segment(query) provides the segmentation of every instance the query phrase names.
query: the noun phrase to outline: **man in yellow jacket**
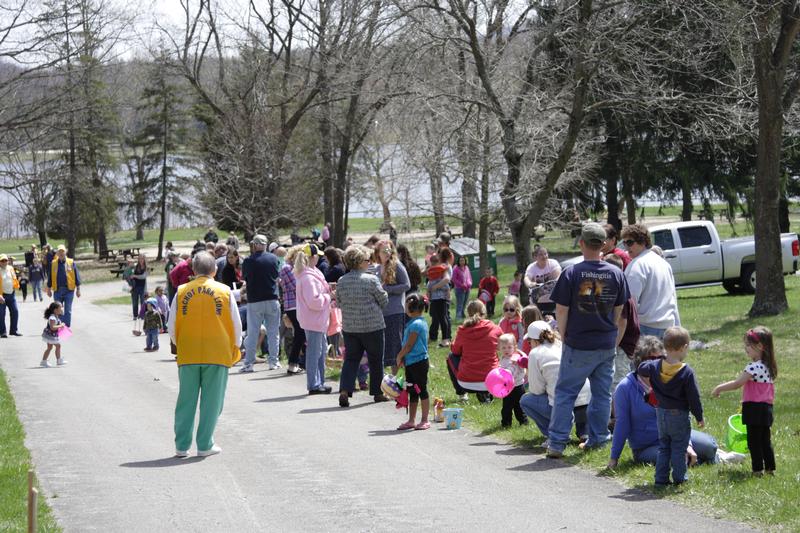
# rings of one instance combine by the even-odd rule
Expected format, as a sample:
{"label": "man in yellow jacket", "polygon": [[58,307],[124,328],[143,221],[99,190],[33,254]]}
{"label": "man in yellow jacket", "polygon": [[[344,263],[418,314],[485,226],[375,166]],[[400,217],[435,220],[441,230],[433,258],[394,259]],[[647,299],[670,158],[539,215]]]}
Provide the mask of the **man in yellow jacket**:
{"label": "man in yellow jacket", "polygon": [[193,437],[194,420],[199,396],[201,395],[199,420],[196,439],[198,455],[202,457],[220,453],[221,448],[214,443],[213,434],[219,416],[222,410],[228,377],[228,369],[240,359],[239,347],[242,333],[242,326],[235,300],[229,288],[213,279],[216,268],[214,257],[209,252],[199,252],[193,257],[192,266],[196,278],[177,288],[176,296],[172,300],[168,324],[171,340],[177,347],[177,362],[179,370],[179,392],[175,412],[175,441],[177,457],[188,457]]}
{"label": "man in yellow jacket", "polygon": [[46,289],[48,297],[52,296],[55,301],[62,303],[64,308],[63,321],[67,326],[71,326],[72,305],[75,295],[79,298],[81,294],[80,289],[81,281],[78,269],[72,258],[67,258],[65,246],[59,245],[57,249],[57,253],[50,266],[49,280]]}

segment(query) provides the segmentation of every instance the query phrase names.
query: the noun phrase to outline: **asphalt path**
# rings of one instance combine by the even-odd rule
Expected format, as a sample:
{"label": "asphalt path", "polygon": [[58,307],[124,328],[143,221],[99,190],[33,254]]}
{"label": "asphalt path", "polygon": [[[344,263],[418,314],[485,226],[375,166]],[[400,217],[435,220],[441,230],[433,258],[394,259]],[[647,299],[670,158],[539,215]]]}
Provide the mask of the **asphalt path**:
{"label": "asphalt path", "polygon": [[336,396],[306,396],[304,376],[292,376],[257,365],[253,375],[231,371],[226,402],[215,436],[222,454],[206,458],[173,459],[173,410],[178,387],[177,370],[163,334],[161,352],[144,353],[144,337],[132,337],[128,306],[97,306],[91,301],[119,293],[119,283],[87,284],[73,308],[73,337],[62,345],[68,366],[40,369],[44,303],[21,303],[20,338],[0,339],[0,362],[9,380],[43,491],[64,531],[210,531],[534,531],[745,531],[745,526],[711,518],[564,463],[478,435],[466,429],[447,431],[436,424],[428,431],[395,432],[405,416],[391,404],[374,404],[365,393],[355,394],[350,409],[339,409]]}

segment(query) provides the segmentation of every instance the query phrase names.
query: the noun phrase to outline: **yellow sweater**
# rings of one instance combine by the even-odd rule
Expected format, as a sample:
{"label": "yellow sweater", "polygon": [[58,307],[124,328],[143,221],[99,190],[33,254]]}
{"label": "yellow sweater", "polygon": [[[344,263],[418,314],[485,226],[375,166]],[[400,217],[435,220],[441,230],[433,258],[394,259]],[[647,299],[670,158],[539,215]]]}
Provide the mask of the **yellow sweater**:
{"label": "yellow sweater", "polygon": [[232,296],[228,287],[208,277],[203,276],[180,286],[173,302],[173,307],[175,323],[173,333],[177,348],[177,357],[178,365],[200,364],[220,365],[230,367],[240,358],[239,340],[236,330],[241,331],[241,326],[235,327],[234,320],[240,325],[238,314],[234,317],[231,312]]}

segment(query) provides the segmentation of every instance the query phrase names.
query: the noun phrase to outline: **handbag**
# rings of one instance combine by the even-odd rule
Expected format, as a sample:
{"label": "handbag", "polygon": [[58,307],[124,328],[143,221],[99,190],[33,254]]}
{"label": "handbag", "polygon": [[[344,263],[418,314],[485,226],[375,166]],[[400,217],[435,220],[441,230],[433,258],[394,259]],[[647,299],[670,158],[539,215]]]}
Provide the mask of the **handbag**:
{"label": "handbag", "polygon": [[327,336],[332,336],[337,334],[342,331],[342,314],[341,309],[337,306],[335,302],[331,302],[329,323],[327,331]]}

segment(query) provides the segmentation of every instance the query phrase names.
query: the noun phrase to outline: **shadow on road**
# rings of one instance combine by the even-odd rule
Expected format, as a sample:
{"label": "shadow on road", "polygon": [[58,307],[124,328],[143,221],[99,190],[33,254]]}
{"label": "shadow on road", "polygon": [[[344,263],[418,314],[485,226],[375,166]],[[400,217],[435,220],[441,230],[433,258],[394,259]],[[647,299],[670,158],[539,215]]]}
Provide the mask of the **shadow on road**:
{"label": "shadow on road", "polygon": [[196,457],[180,458],[172,456],[170,457],[159,459],[134,462],[123,463],[119,465],[120,467],[131,468],[160,468],[185,465],[199,462],[204,460],[204,457]]}
{"label": "shadow on road", "polygon": [[515,471],[525,471],[540,472],[559,469],[568,468],[573,466],[563,461],[545,458],[541,458],[535,462],[508,468],[508,470]]}
{"label": "shadow on road", "polygon": [[369,430],[369,436],[393,436],[405,434],[410,434],[415,432],[406,430],[404,431],[393,429],[395,430]]}
{"label": "shadow on road", "polygon": [[614,494],[607,496],[610,498],[622,500],[630,502],[642,502],[662,499],[653,493],[646,490],[645,490],[643,486],[639,487],[628,488],[618,494]]}
{"label": "shadow on road", "polygon": [[373,401],[368,403],[356,404],[351,406],[347,408],[343,408],[338,406],[334,406],[322,408],[318,408],[304,409],[298,412],[300,414],[310,414],[323,413],[342,412],[346,412],[351,411],[354,409],[362,408],[373,404]]}
{"label": "shadow on road", "polygon": [[301,394],[303,395],[288,396],[271,398],[267,398],[259,400],[255,400],[254,403],[263,403],[282,402],[286,402],[299,400],[307,398],[309,396],[306,394]]}

